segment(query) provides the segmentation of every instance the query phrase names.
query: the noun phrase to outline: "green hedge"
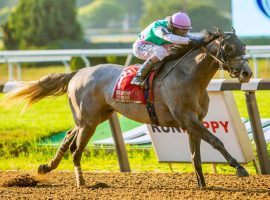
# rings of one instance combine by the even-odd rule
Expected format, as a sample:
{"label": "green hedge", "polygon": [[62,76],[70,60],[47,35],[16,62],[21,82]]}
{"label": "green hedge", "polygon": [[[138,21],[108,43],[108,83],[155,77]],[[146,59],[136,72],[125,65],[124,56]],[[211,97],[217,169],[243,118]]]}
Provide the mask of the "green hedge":
{"label": "green hedge", "polygon": [[270,45],[270,37],[266,37],[252,38],[244,38],[244,37],[240,39],[247,45]]}

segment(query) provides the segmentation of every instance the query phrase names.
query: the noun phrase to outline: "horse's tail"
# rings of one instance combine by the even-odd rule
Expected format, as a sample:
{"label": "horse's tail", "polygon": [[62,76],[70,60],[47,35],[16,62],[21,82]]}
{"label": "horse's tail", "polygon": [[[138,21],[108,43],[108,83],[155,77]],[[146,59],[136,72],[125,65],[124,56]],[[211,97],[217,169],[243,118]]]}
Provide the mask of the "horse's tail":
{"label": "horse's tail", "polygon": [[62,95],[67,92],[68,86],[69,83],[72,78],[78,71],[73,71],[75,72],[67,73],[55,73],[47,75],[41,78],[40,80],[31,82],[27,82],[23,83],[22,87],[20,87],[17,89],[8,93],[3,100],[2,105],[7,105],[9,106],[17,102],[22,102],[26,103],[25,108],[30,105],[42,99],[43,98],[51,96],[58,96]]}

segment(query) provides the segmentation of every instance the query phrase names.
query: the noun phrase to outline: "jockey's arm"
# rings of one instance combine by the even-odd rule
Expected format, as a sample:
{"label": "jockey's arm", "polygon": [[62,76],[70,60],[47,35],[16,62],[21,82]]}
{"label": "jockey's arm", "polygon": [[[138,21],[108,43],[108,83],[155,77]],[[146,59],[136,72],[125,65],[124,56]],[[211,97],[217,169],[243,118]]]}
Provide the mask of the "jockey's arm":
{"label": "jockey's arm", "polygon": [[189,44],[190,40],[190,38],[188,37],[182,37],[174,34],[168,31],[166,28],[162,27],[157,27],[154,31],[155,35],[161,38],[174,44],[179,44],[177,45],[184,44]]}

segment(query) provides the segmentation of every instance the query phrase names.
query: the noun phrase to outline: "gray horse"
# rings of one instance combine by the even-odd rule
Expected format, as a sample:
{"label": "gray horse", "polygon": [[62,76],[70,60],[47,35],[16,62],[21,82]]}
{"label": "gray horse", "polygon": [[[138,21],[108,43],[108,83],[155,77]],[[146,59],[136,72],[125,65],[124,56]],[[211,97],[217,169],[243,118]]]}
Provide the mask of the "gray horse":
{"label": "gray horse", "polygon": [[[159,71],[154,80],[153,88],[155,97],[154,103],[158,119],[161,126],[174,127],[180,127],[188,132],[192,161],[194,166],[199,187],[202,188],[206,186],[201,166],[200,145],[202,139],[220,152],[226,159],[230,165],[236,169],[236,173],[238,177],[248,176],[248,173],[228,152],[221,141],[204,127],[202,121],[208,112],[209,98],[206,89],[210,81],[218,69],[222,69],[228,71],[233,77],[237,77],[241,83],[248,82],[252,76],[252,72],[245,56],[246,52],[245,45],[239,40],[234,31],[227,33],[218,30],[217,32],[205,34],[205,45],[200,48],[193,49],[181,59],[173,59],[167,62]],[[23,87],[7,95],[6,100],[10,103],[17,100],[25,100],[27,105],[36,102],[45,97],[60,95],[67,93],[73,116],[76,126],[66,134],[62,144],[55,156],[48,164],[40,165],[38,171],[40,173],[47,173],[56,168],[65,153],[70,147],[73,157],[77,186],[83,186],[85,182],[83,177],[80,163],[82,154],[89,140],[94,133],[97,126],[111,116],[114,110],[131,119],[141,123],[152,124],[145,105],[132,103],[123,103],[115,101],[112,97],[114,91],[114,87],[124,67],[112,64],[102,64],[94,67],[88,67],[75,72],[59,74],[51,74],[40,79],[39,81],[28,83]]]}

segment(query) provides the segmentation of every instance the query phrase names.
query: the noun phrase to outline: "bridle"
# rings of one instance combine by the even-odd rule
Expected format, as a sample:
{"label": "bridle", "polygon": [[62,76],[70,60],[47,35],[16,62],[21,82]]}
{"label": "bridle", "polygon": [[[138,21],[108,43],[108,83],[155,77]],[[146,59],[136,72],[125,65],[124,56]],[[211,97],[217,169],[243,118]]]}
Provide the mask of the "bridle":
{"label": "bridle", "polygon": [[[225,38],[220,35],[217,36],[219,37],[215,37],[208,41],[205,45],[206,45],[220,38],[221,38],[221,40],[218,51],[217,51],[216,55],[214,55],[204,46],[199,47],[216,61],[218,62],[219,66],[218,70],[227,70],[232,78],[240,77],[239,76],[241,72],[241,69],[245,62],[248,62],[248,59],[243,55],[233,57],[228,55],[225,51],[226,46],[228,46],[228,42],[226,41],[231,37],[229,36]],[[170,67],[168,71],[162,76],[160,80],[163,81],[167,76],[176,66],[181,60],[191,52],[196,49],[198,48],[194,47],[193,47],[186,53],[174,63],[174,65]],[[241,65],[237,67],[230,63],[236,61],[241,61]],[[244,44],[239,40],[244,46],[246,45]]]}
{"label": "bridle", "polygon": [[[248,62],[248,60],[245,55],[242,55],[234,57],[228,55],[225,50],[226,46],[228,46],[228,42],[226,41],[231,37],[229,36],[225,38],[224,38],[220,36],[214,40],[221,38],[221,42],[220,43],[219,48],[216,55],[213,55],[206,47],[202,46],[201,49],[207,53],[209,55],[215,60],[218,62],[219,66],[219,70],[224,69],[222,70],[227,70],[232,78],[234,78],[238,77],[241,72],[241,69],[245,62]],[[231,63],[236,61],[241,61],[241,65],[236,67]],[[244,45],[241,41],[240,42]]]}

